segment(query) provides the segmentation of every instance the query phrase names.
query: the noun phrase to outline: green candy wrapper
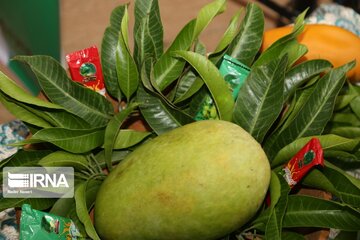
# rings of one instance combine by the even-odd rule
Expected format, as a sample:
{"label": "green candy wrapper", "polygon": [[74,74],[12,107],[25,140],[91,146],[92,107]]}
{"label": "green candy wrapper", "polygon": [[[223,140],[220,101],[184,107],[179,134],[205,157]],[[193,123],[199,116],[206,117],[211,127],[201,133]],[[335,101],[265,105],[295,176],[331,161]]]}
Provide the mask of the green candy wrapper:
{"label": "green candy wrapper", "polygon": [[[232,93],[233,98],[235,102],[238,95],[240,89],[248,75],[250,71],[248,67],[240,62],[236,59],[228,55],[224,55],[222,62],[219,69],[220,73],[224,78],[229,87],[229,89]],[[196,120],[218,119],[218,115],[213,100],[210,95],[206,95],[200,107],[200,108],[195,117],[195,121]]]}
{"label": "green candy wrapper", "polygon": [[22,206],[22,210],[20,222],[20,240],[76,240],[85,239],[80,233],[71,219],[66,218],[58,216],[48,213],[32,209],[30,205],[25,204]]}

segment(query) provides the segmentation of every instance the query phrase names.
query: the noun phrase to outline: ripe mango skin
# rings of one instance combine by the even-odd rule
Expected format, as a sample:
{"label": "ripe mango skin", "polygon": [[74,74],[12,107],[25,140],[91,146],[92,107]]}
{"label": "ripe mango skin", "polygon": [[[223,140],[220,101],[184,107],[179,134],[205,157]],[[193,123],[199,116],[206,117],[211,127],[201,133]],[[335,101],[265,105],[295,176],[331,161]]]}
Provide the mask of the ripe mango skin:
{"label": "ripe mango skin", "polygon": [[233,123],[217,120],[206,120],[189,124],[161,135],[142,145],[133,152],[109,174],[103,183],[98,193],[95,205],[95,227],[102,240],[204,240],[217,239],[237,229],[247,222],[256,212],[262,203],[268,188],[270,180],[270,168],[268,160],[260,145],[244,130]]}

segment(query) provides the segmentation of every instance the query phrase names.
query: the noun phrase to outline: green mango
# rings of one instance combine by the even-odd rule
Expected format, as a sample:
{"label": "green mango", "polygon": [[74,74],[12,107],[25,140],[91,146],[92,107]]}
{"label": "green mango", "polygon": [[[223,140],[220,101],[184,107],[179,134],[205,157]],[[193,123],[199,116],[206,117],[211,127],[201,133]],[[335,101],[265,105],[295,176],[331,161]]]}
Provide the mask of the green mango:
{"label": "green mango", "polygon": [[269,185],[271,171],[268,160],[259,143],[249,134],[237,125],[232,123],[219,120],[205,120],[189,124],[161,135],[142,145],[126,157],[108,176],[103,183],[98,193],[95,205],[95,227],[102,240],[204,240],[217,239],[237,229],[246,223],[257,212],[263,201]]}

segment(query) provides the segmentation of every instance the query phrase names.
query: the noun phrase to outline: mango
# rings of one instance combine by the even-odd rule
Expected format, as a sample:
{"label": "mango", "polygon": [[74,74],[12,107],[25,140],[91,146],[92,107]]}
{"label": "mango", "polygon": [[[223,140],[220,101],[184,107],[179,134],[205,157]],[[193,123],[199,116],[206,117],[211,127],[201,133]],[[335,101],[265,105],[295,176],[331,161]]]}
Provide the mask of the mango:
{"label": "mango", "polygon": [[180,127],[157,137],[140,146],[126,157],[108,176],[104,181],[98,193],[95,208],[94,220],[96,229],[102,240],[204,240],[217,239],[239,228],[253,217],[263,202],[270,182],[270,168],[268,160],[259,143],[249,134],[236,124],[219,120],[204,120]]}

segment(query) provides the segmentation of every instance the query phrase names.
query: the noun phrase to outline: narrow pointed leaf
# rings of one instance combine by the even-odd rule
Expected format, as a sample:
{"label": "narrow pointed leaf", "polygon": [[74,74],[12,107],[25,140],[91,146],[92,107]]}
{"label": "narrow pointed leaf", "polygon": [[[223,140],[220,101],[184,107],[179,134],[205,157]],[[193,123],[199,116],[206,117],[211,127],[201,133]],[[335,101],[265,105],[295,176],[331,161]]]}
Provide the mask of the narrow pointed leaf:
{"label": "narrow pointed leaf", "polygon": [[332,66],[330,62],[326,60],[314,59],[316,60],[310,60],[297,65],[290,70],[286,73],[285,79],[284,98],[287,99],[297,88],[303,84],[312,77],[325,71],[330,70],[331,66]]}
{"label": "narrow pointed leaf", "polygon": [[131,96],[136,90],[138,86],[139,80],[139,76],[137,67],[135,62],[131,55],[128,43],[128,39],[127,32],[128,32],[127,25],[128,19],[127,8],[125,8],[125,12],[122,21],[122,28],[119,37],[118,42],[118,46],[116,50],[116,70],[118,75],[118,79],[121,91],[123,92],[129,102]]}
{"label": "narrow pointed leaf", "polygon": [[218,114],[220,119],[230,121],[232,117],[232,113],[234,104],[231,93],[225,81],[214,64],[205,57],[197,53],[182,51],[175,51],[176,56],[180,57],[186,60],[196,71],[202,79],[206,85],[210,92],[216,106]]}
{"label": "narrow pointed leaf", "polygon": [[197,39],[201,32],[207,27],[214,17],[221,13],[225,11],[226,5],[226,0],[215,0],[202,8],[198,14],[195,27],[193,34],[193,40]]}
{"label": "narrow pointed leaf", "polygon": [[360,213],[346,206],[336,202],[330,201],[308,196],[294,195],[290,195],[288,201],[288,205],[286,213],[284,219],[283,223],[283,227],[319,227],[341,229],[339,230],[355,231],[360,230]]}
{"label": "narrow pointed leaf", "polygon": [[186,25],[184,27],[179,33],[169,48],[160,58],[154,67],[154,77],[157,84],[161,90],[165,89],[166,87],[179,77],[184,67],[185,62],[181,61],[178,59],[172,57],[172,52],[178,50],[189,50],[193,42],[192,35],[196,24],[196,20],[192,20]]}
{"label": "narrow pointed leaf", "polygon": [[152,134],[149,132],[138,131],[127,129],[121,129],[118,134],[114,143],[113,149],[125,149],[133,146],[139,143]]}
{"label": "narrow pointed leaf", "polygon": [[301,138],[294,141],[287,145],[279,151],[274,159],[271,164],[272,167],[278,166],[285,163],[291,159],[311,138],[315,137],[319,139],[322,147],[325,152],[329,150],[349,151],[350,152],[355,150],[360,141],[359,139],[352,139],[339,136],[332,134],[327,135],[312,136]]}
{"label": "narrow pointed leaf", "polygon": [[0,211],[6,210],[7,209],[16,207],[20,207],[24,204],[28,204],[32,206],[32,208],[39,210],[45,210],[49,208],[55,203],[56,199],[48,198],[0,198]]}
{"label": "narrow pointed leaf", "polygon": [[287,58],[284,57],[280,59],[276,59],[265,65],[253,68],[244,84],[240,90],[236,101],[233,119],[234,122],[243,128],[253,136],[260,144],[267,132],[278,117],[279,116],[283,106],[283,94],[285,70],[284,65],[287,65]]}
{"label": "narrow pointed leaf", "polygon": [[23,143],[40,142],[49,142],[59,147],[60,148],[73,153],[84,153],[89,151],[103,144],[104,134],[104,129],[75,130],[66,129],[62,128],[46,128],[48,129],[43,129],[37,132],[33,135],[31,139],[23,141]]}
{"label": "narrow pointed leaf", "polygon": [[134,53],[134,57],[137,64],[140,67],[147,57],[158,59],[162,55],[163,51],[163,29],[160,16],[159,6],[157,0],[136,0],[134,10],[135,19],[134,30],[135,38]]}
{"label": "narrow pointed leaf", "polygon": [[87,169],[89,164],[85,155],[69,153],[70,152],[61,151],[57,151],[52,153],[51,153],[42,158],[38,163],[40,165],[46,167],[63,167],[70,166],[75,168],[75,170],[85,170]]}
{"label": "narrow pointed leaf", "polygon": [[63,109],[63,107],[59,105],[49,102],[44,101],[37,97],[33,96],[20,87],[12,80],[3,73],[0,70],[0,90],[6,94],[8,96],[20,102],[26,103],[37,106],[46,108],[55,109]]}
{"label": "narrow pointed leaf", "polygon": [[163,90],[179,77],[182,72],[185,63],[179,59],[173,57],[173,51],[185,50],[183,51],[189,50],[194,41],[196,40],[200,34],[208,25],[213,19],[217,15],[224,11],[225,5],[225,0],[215,0],[202,8],[199,12],[197,18],[191,21],[182,29],[166,52],[159,60],[155,65],[154,72],[155,80],[161,91]]}
{"label": "narrow pointed leaf", "polygon": [[0,101],[8,110],[11,113],[18,119],[26,123],[28,123],[42,128],[53,127],[50,123],[23,107],[10,100],[5,98],[6,97],[2,95],[2,92],[0,92]]}
{"label": "narrow pointed leaf", "polygon": [[189,123],[194,120],[189,116],[179,110],[174,108],[171,106],[159,96],[154,93],[149,92],[140,85],[137,94],[137,100],[140,104],[140,110],[146,121],[155,132],[157,136],[170,130],[184,125]]}
{"label": "narrow pointed leaf", "polygon": [[36,75],[44,92],[49,98],[53,102],[62,106],[67,110],[89,122],[93,126],[98,127],[106,124],[110,117],[110,115],[113,111],[113,108],[110,102],[106,100],[103,96],[88,88],[81,86],[68,78],[65,71],[56,60],[47,56],[19,56],[14,59],[25,62],[30,65],[30,66]]}
{"label": "narrow pointed leaf", "polygon": [[88,212],[88,208],[86,200],[86,192],[89,184],[90,184],[95,181],[90,180],[86,182],[79,185],[75,192],[76,210],[76,212],[81,222],[84,224],[86,232],[92,239],[96,240],[100,240],[99,236],[98,236],[90,217],[89,213]]}
{"label": "narrow pointed leaf", "polygon": [[227,54],[238,60],[242,63],[250,67],[261,46],[264,28],[264,17],[262,9],[258,5],[254,3],[248,3],[246,9],[246,13],[245,17],[240,26],[240,30],[229,46],[227,50]]}
{"label": "narrow pointed leaf", "polygon": [[239,21],[241,15],[242,9],[241,10],[236,12],[231,19],[228,27],[224,33],[222,37],[218,43],[213,53],[218,53],[222,51],[232,42],[238,31]]}
{"label": "narrow pointed leaf", "polygon": [[102,67],[106,89],[109,94],[115,98],[119,100],[121,99],[121,93],[117,75],[116,66],[116,50],[118,46],[118,41],[120,33],[122,18],[123,18],[126,6],[122,5],[117,7],[112,11],[110,19],[110,26],[106,28],[102,41],[101,48],[101,57]]}
{"label": "narrow pointed leaf", "polygon": [[115,115],[113,119],[110,120],[105,130],[104,148],[105,152],[105,160],[109,171],[112,170],[111,158],[112,154],[113,147],[121,126],[126,119],[132,112],[137,106],[137,104],[132,104],[125,109],[120,112],[116,115]]}
{"label": "narrow pointed leaf", "polygon": [[271,162],[278,151],[289,143],[299,138],[309,136],[317,135],[321,134],[325,126],[330,119],[334,108],[336,96],[337,96],[343,85],[345,80],[345,70],[349,66],[346,65],[332,70],[321,78],[311,89],[311,93],[298,111],[293,112],[293,117],[289,117],[288,121],[284,124],[286,127],[279,130],[272,136],[267,141],[264,146],[264,148]]}

